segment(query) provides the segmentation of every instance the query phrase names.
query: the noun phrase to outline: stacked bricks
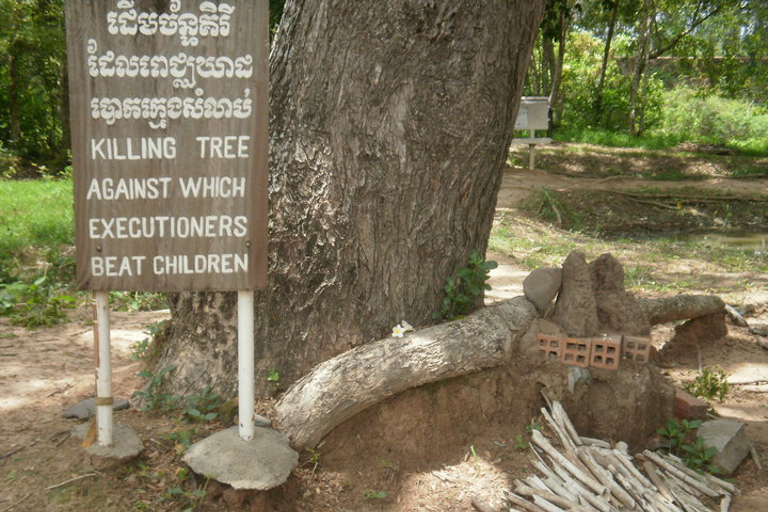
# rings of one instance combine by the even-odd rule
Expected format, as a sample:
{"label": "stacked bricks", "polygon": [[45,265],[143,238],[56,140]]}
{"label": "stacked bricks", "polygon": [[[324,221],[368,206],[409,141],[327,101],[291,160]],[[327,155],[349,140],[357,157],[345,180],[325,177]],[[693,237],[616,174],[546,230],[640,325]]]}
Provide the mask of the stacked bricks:
{"label": "stacked bricks", "polygon": [[621,358],[641,363],[648,362],[652,345],[649,338],[616,335],[597,338],[580,338],[543,334],[538,334],[539,352],[545,360],[558,360],[566,364],[582,367],[591,367],[612,370],[618,369]]}

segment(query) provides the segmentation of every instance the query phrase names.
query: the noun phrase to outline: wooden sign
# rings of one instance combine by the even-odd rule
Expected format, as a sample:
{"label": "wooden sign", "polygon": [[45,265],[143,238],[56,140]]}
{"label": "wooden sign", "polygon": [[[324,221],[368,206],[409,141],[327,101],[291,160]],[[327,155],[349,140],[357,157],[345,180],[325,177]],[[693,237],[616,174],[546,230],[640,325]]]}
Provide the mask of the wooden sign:
{"label": "wooden sign", "polygon": [[268,128],[268,0],[67,0],[66,13],[77,241],[77,279],[80,289],[98,290],[163,291],[247,290],[263,285],[266,281]]}

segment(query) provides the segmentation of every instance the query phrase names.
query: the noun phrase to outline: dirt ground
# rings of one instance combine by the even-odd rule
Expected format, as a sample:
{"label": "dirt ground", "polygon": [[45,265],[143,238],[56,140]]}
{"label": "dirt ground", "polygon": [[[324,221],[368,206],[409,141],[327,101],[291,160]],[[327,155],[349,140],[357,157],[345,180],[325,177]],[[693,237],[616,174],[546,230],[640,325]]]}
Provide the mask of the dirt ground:
{"label": "dirt ground", "polygon": [[[136,462],[115,466],[87,455],[70,432],[80,422],[60,417],[66,408],[92,395],[94,387],[93,353],[90,311],[84,306],[73,312],[69,324],[29,332],[0,317],[0,512],[102,510],[106,511],[263,510],[316,512],[417,511],[464,512],[474,510],[470,501],[476,496],[502,511],[502,490],[511,488],[514,480],[534,471],[525,444],[530,427],[542,422],[539,411],[543,404],[541,370],[513,361],[508,366],[405,392],[352,418],[332,432],[315,452],[302,453],[302,463],[286,486],[267,494],[233,492],[201,477],[190,477],[180,459],[180,432],[192,433],[194,440],[221,426],[215,423],[205,426],[184,424],[176,415],[156,415],[132,409],[116,413],[115,422],[131,427],[143,441],[146,449]],[[758,335],[730,324],[728,337],[682,351],[662,350],[673,334],[669,325],[654,328],[653,340],[661,355],[655,363],[672,382],[690,381],[701,366],[719,365],[730,375],[731,389],[725,401],[714,405],[720,416],[742,420],[759,454],[768,454],[768,394],[758,386],[768,384],[768,351],[757,346]],[[513,211],[522,199],[543,188],[570,190],[616,190],[643,185],[641,178],[608,178],[508,169],[497,205],[502,211]],[[112,313],[114,396],[128,398],[142,386],[139,363],[130,359],[131,345],[147,337],[147,326],[167,317],[167,312]],[[731,512],[764,512],[768,506],[768,471],[747,458],[732,479],[742,491],[731,506]],[[765,276],[752,276],[756,285],[739,291],[738,302],[754,306],[747,319],[753,327],[768,327],[768,293]],[[712,175],[695,186],[751,195],[757,187],[768,188],[764,180],[728,180]],[[497,283],[512,290],[526,274],[512,262],[497,258],[508,265]],[[193,490],[206,488],[208,497],[195,502]],[[653,182],[653,186],[678,187],[680,182]],[[266,413],[268,402],[259,406]]]}

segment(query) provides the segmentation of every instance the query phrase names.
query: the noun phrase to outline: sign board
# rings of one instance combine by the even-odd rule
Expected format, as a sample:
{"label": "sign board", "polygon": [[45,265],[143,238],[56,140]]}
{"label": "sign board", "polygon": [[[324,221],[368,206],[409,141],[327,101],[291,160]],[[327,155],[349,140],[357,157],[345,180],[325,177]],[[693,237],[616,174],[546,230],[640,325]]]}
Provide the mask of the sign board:
{"label": "sign board", "polygon": [[549,126],[549,103],[547,97],[525,97],[521,98],[514,130],[546,130]]}
{"label": "sign board", "polygon": [[76,220],[78,287],[90,290],[172,291],[249,290],[266,283],[268,127],[268,0],[67,0],[66,12]]}

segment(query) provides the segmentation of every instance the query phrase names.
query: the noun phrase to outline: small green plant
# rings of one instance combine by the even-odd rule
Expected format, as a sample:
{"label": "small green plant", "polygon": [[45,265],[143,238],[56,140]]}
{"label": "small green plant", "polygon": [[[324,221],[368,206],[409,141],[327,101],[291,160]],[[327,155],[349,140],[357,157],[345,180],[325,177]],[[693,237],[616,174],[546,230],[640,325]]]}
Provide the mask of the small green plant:
{"label": "small green plant", "polygon": [[518,434],[515,437],[515,441],[513,446],[518,450],[524,450],[528,448],[529,447],[529,443],[524,439],[522,435]]}
{"label": "small green plant", "polygon": [[280,375],[277,369],[273,368],[271,369],[270,369],[268,373],[267,380],[275,384],[279,384],[280,380]]}
{"label": "small green plant", "polygon": [[54,283],[50,283],[47,276],[43,274],[30,282],[19,281],[8,284],[0,284],[0,314],[9,314],[12,324],[21,325],[27,328],[48,327],[66,321],[67,317],[66,309],[72,307],[77,300],[72,296],[64,293],[64,286]]}
{"label": "small green plant", "polygon": [[387,498],[388,497],[388,493],[384,491],[367,490],[364,494],[365,498],[370,499],[377,499],[382,500]]}
{"label": "small green plant", "polygon": [[537,430],[539,431],[543,430],[541,425],[536,419],[532,420],[530,424],[526,425],[525,429],[527,434],[531,434],[533,430]]}
{"label": "small green plant", "polygon": [[188,420],[202,422],[211,421],[217,418],[218,414],[217,410],[223,401],[218,394],[212,391],[211,387],[207,386],[201,393],[188,396],[186,406],[183,412],[183,416]]}
{"label": "small green plant", "polygon": [[194,478],[186,468],[178,468],[176,471],[176,485],[167,489],[160,500],[162,502],[172,501],[182,507],[183,512],[192,512],[197,509],[206,495],[209,480],[207,477],[205,483],[202,487],[197,487],[196,482],[194,482]]}
{"label": "small green plant", "polygon": [[706,447],[703,438],[697,437],[693,444],[684,444],[681,448],[685,453],[683,459],[688,467],[699,472],[706,472],[712,474],[719,474],[722,470],[711,464],[711,460],[717,453],[717,449],[713,447]]}
{"label": "small green plant", "polygon": [[178,398],[161,392],[162,385],[167,375],[175,369],[176,365],[171,365],[163,368],[156,373],[149,370],[142,370],[136,375],[148,380],[143,389],[138,391],[134,392],[133,396],[139,399],[142,403],[142,410],[149,411],[168,411],[174,409],[178,404]]}
{"label": "small green plant", "polygon": [[683,419],[680,423],[674,418],[670,418],[666,426],[657,430],[657,434],[667,438],[669,453],[680,457],[688,467],[700,472],[708,472],[715,475],[721,471],[710,463],[711,459],[716,455],[717,451],[714,447],[706,447],[702,438],[696,436],[696,432],[702,424],[702,420],[691,420]]}
{"label": "small green plant", "polygon": [[718,365],[713,367],[704,367],[696,378],[685,386],[686,391],[697,397],[701,398],[705,401],[709,403],[715,400],[722,402],[725,398],[729,390],[728,377],[724,370]]}
{"label": "small green plant", "polygon": [[497,261],[486,261],[476,250],[471,253],[467,266],[460,268],[457,272],[456,277],[447,276],[444,288],[445,295],[440,309],[433,317],[451,320],[463,317],[479,304],[485,290],[490,290],[491,286],[487,283],[490,271],[498,267]]}
{"label": "small green plant", "polygon": [[322,455],[320,451],[316,449],[309,448],[305,448],[309,455],[308,460],[304,463],[313,465],[312,470],[313,474],[315,472],[320,462],[321,456]]}

